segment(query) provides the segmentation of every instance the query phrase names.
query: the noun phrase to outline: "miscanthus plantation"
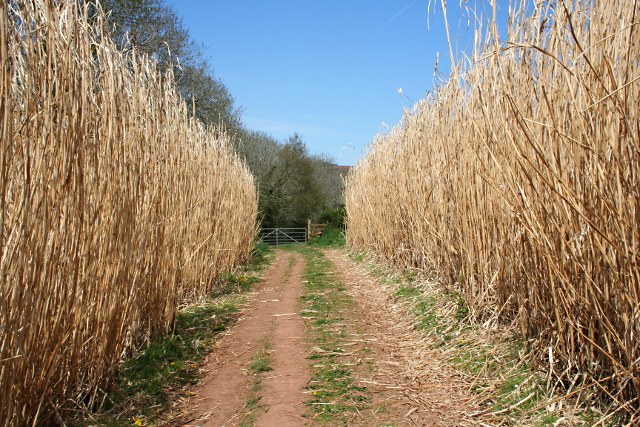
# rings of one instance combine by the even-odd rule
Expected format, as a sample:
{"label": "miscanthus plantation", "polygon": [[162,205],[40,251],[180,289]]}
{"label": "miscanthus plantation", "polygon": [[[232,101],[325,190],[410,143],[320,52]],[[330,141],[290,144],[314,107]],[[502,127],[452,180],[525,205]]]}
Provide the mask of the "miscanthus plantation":
{"label": "miscanthus plantation", "polygon": [[105,30],[103,13],[85,2],[31,2],[5,1],[0,3],[0,414],[2,425],[28,425],[54,419],[57,409],[79,402],[88,407],[109,387],[118,364],[129,352],[168,332],[181,301],[201,295],[215,286],[218,275],[248,257],[255,232],[257,196],[252,175],[228,146],[223,132],[206,128],[188,116],[188,111],[176,92],[170,72],[161,73],[151,59],[139,56],[134,48],[126,52],[116,49]]}
{"label": "miscanthus plantation", "polygon": [[577,0],[565,2],[523,2],[513,5],[507,34],[499,41],[494,19],[479,23],[474,52],[466,61],[456,64],[450,79],[414,106],[395,129],[374,139],[367,155],[349,175],[346,187],[348,242],[352,247],[370,250],[399,265],[439,273],[448,285],[458,290],[477,318],[515,325],[531,344],[533,361],[549,373],[552,385],[579,393],[582,386],[598,389],[613,412],[637,422],[640,394],[640,9],[636,1],[616,0],[607,1]]}

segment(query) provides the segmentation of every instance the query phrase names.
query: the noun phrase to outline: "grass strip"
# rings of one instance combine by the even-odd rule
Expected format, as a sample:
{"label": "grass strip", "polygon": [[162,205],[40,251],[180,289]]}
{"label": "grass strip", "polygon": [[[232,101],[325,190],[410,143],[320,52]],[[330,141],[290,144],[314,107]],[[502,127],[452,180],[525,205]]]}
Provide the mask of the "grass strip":
{"label": "grass strip", "polygon": [[251,387],[250,394],[245,404],[245,413],[242,417],[239,423],[239,427],[250,427],[255,425],[256,415],[257,410],[262,409],[261,399],[262,401],[261,393],[263,385],[264,374],[273,370],[272,363],[272,359],[270,355],[272,346],[268,339],[264,341],[262,348],[255,353],[249,366],[251,372],[253,376]]}
{"label": "grass strip", "polygon": [[343,346],[348,338],[348,327],[343,313],[353,309],[355,303],[347,293],[344,285],[338,281],[332,272],[332,264],[321,251],[309,246],[295,246],[288,249],[297,251],[304,256],[306,263],[304,274],[306,287],[305,292],[301,297],[304,307],[302,315],[310,332],[310,338],[314,346],[309,358],[313,361],[312,368],[312,377],[308,387],[311,397],[307,404],[309,409],[306,416],[321,424],[340,425],[347,425],[371,400],[367,393],[367,389],[356,384],[354,377],[354,366],[346,359],[348,355]]}

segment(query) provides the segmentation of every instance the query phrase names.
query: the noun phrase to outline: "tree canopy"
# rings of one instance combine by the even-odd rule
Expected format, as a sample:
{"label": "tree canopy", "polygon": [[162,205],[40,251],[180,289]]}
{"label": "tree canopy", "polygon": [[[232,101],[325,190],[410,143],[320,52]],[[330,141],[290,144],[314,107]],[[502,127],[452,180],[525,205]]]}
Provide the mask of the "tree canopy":
{"label": "tree canopy", "polygon": [[194,105],[195,116],[206,125],[223,125],[225,129],[236,133],[240,126],[240,112],[234,105],[234,100],[226,86],[211,73],[209,64],[204,55],[204,48],[195,42],[177,14],[164,0],[102,0],[103,8],[109,12],[109,21],[112,38],[119,47],[125,50],[134,48],[156,60],[161,70],[173,69],[179,93],[189,106]]}
{"label": "tree canopy", "polygon": [[236,150],[245,160],[256,178],[260,195],[259,208],[263,226],[273,227],[286,226],[302,226],[306,224],[307,219],[317,220],[323,211],[342,206],[342,177],[329,156],[314,156],[310,154],[306,145],[299,135],[295,133],[282,145],[269,136],[258,132],[247,132],[245,138],[236,140]]}
{"label": "tree canopy", "polygon": [[306,224],[307,219],[317,220],[323,211],[342,206],[342,178],[332,159],[327,155],[317,156],[311,155],[301,137],[296,133],[282,143],[267,134],[247,129],[241,121],[240,111],[227,87],[212,73],[210,64],[204,55],[204,48],[194,41],[175,10],[163,0],[102,0],[103,9],[109,12],[109,23],[113,40],[122,49],[135,49],[155,60],[161,70],[172,69],[179,92],[196,118],[206,125],[223,129],[228,134],[237,153],[243,158],[254,175],[259,189],[259,201],[260,219],[264,226],[300,226]]}

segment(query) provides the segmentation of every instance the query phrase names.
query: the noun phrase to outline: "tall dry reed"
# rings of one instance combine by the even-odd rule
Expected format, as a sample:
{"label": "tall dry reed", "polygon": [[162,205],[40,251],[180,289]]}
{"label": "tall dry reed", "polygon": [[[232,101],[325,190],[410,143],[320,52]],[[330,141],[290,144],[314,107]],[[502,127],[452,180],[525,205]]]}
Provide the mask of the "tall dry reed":
{"label": "tall dry reed", "polygon": [[105,34],[104,16],[83,2],[13,1],[0,3],[0,180],[0,425],[29,425],[59,417],[61,409],[77,403],[91,404],[110,385],[115,370],[126,353],[169,330],[181,299],[203,294],[213,287],[220,272],[241,262],[249,255],[255,230],[257,200],[253,177],[228,147],[224,137],[188,118],[186,107],[177,94],[170,74],[161,75],[150,60],[118,51]]}
{"label": "tall dry reed", "polygon": [[554,378],[567,387],[586,380],[602,391],[611,408],[637,420],[640,394],[640,16],[638,1],[618,0],[605,1],[577,0],[562,2],[524,2],[514,5],[507,40],[498,44],[491,18],[484,24],[485,32],[479,31],[473,56],[457,68],[448,82],[415,105],[394,130],[375,139],[368,153],[347,178],[346,190],[348,242],[352,247],[370,250],[402,266],[437,271],[459,289],[476,316],[516,323],[533,342],[537,362],[546,366]]}

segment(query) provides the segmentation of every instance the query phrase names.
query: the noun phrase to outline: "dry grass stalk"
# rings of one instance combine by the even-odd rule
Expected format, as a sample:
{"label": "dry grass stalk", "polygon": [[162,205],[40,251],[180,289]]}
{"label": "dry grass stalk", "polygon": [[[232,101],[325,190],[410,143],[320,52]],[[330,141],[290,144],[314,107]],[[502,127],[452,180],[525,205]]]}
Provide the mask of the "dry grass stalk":
{"label": "dry grass stalk", "polygon": [[496,44],[492,25],[464,70],[417,105],[391,133],[377,137],[366,156],[349,175],[346,186],[348,242],[352,247],[371,250],[400,265],[442,272],[460,291],[477,316],[518,324],[523,334],[534,339],[536,360],[567,386],[578,372],[597,382],[608,400],[631,416],[638,411],[640,392],[640,142],[640,22],[638,2],[575,0],[567,2],[521,2],[512,6],[513,16],[506,43]]}
{"label": "dry grass stalk", "polygon": [[218,133],[188,119],[187,112],[173,85],[171,74],[161,75],[150,60],[118,51],[105,35],[104,14],[91,12],[86,2],[12,2],[0,2],[0,250],[0,425],[29,425],[50,419],[58,408],[71,405],[73,400],[91,406],[101,391],[109,387],[119,362],[126,353],[167,332],[175,317],[179,300],[209,291],[221,271],[232,267],[248,256],[254,235],[257,200],[253,177]]}

